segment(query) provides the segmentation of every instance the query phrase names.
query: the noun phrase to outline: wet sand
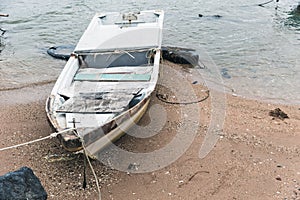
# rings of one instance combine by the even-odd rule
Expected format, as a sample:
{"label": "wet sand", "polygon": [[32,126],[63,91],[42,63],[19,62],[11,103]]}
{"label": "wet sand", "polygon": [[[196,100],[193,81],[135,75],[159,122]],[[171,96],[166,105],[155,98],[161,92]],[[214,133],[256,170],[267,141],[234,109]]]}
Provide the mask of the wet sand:
{"label": "wet sand", "polygon": [[[199,123],[197,131],[191,145],[180,158],[166,167],[153,172],[143,173],[121,172],[105,165],[96,160],[91,161],[100,182],[102,199],[195,199],[300,199],[300,107],[271,104],[254,100],[249,100],[227,94],[225,108],[226,113],[224,126],[220,128],[218,134],[220,138],[210,153],[205,158],[199,159],[199,151],[211,122],[211,107],[213,99],[211,97],[200,103],[196,104],[199,109],[198,119]],[[0,152],[0,175],[16,170],[24,166],[30,167],[41,181],[48,194],[48,199],[97,199],[97,189],[95,180],[90,169],[87,169],[87,189],[82,189],[84,168],[83,166],[83,154],[72,154],[64,150],[55,138],[30,145]],[[31,98],[22,103],[22,95],[17,96],[18,100],[4,101],[4,99],[16,97],[11,93],[1,91],[0,130],[0,148],[25,142],[49,135],[53,131],[47,120],[45,109],[46,94],[49,94],[53,85],[49,84],[40,88],[23,89],[15,92]],[[167,114],[167,120],[163,127],[157,134],[150,138],[140,139],[127,135],[123,137],[116,143],[118,147],[133,152],[151,152],[167,145],[177,133],[182,121],[182,117],[187,118],[187,122],[193,123],[196,119],[192,112],[181,116],[183,105],[173,105],[162,102],[154,94],[149,106],[158,105],[162,106]],[[269,111],[280,107],[290,118],[282,120],[269,116]],[[163,116],[158,113],[151,114],[147,112],[138,125],[147,126],[155,116],[158,120]],[[197,98],[204,98],[206,88],[200,84],[193,84]],[[103,154],[103,158],[114,158],[115,154],[108,147]],[[172,92],[162,90],[172,101]],[[40,91],[39,98],[29,94],[35,91]],[[186,127],[186,133],[195,131],[191,129]],[[177,88],[178,83],[172,85]],[[137,165],[135,172],[139,170]]]}

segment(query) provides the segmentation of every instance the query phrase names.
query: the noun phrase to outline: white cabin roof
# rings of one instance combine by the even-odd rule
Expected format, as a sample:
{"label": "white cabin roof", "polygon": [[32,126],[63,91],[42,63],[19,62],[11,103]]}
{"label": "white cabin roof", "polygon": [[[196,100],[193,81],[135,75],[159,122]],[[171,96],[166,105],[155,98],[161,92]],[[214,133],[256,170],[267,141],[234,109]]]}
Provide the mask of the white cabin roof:
{"label": "white cabin roof", "polygon": [[111,13],[100,14],[96,14],[92,20],[88,27],[80,39],[74,51],[102,50],[123,49],[141,48],[150,47],[156,47],[160,48],[162,40],[162,27],[164,15],[163,11],[153,11],[143,11],[136,13],[131,13],[123,14],[115,12]]}

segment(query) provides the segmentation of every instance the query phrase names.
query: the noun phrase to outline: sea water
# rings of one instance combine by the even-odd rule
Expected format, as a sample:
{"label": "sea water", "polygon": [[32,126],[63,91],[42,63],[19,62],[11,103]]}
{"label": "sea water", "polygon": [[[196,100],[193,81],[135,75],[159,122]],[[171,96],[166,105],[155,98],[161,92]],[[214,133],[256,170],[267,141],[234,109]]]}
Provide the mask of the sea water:
{"label": "sea water", "polygon": [[96,12],[117,11],[121,12],[154,9],[163,9],[165,13],[163,36],[163,45],[167,45],[194,48],[200,55],[200,63],[205,64],[205,69],[193,69],[199,70],[213,81],[214,76],[221,77],[222,81],[216,87],[223,85],[238,95],[284,103],[300,104],[300,50],[300,18],[291,12],[297,5],[297,0],[280,0],[277,4],[275,0],[263,7],[257,6],[265,0],[245,1],[213,0],[207,1],[187,0],[183,1],[175,0],[154,0],[150,1],[142,0],[129,1],[119,0],[75,0],[71,1],[63,0],[0,0],[0,13],[8,13],[10,17],[0,17],[0,27],[8,31],[1,37],[0,56],[0,91],[9,89],[42,84],[55,81],[63,68],[65,61],[55,59],[47,55],[46,51],[50,46],[76,44],[92,18]]}

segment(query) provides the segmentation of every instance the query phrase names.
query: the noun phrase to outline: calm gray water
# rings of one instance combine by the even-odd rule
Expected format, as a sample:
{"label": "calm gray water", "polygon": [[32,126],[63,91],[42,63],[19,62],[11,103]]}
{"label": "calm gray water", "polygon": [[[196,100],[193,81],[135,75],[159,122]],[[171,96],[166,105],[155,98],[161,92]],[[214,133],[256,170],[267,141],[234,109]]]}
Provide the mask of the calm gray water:
{"label": "calm gray water", "polygon": [[[8,18],[0,18],[0,27],[7,30],[2,41],[5,46],[0,47],[0,88],[15,88],[32,83],[41,83],[55,80],[59,74],[65,62],[54,59],[47,55],[46,50],[51,46],[65,44],[76,44],[95,12],[114,11],[133,11],[159,8],[165,11],[164,33],[163,44],[168,45],[196,48],[202,54],[208,55],[201,58],[208,68],[202,71],[212,77],[221,74],[225,85],[234,89],[236,93],[248,97],[287,103],[300,104],[300,50],[300,18],[290,15],[290,10],[297,5],[297,0],[280,0],[277,11],[275,11],[276,2],[270,3],[263,8],[256,5],[265,1],[263,0],[248,1],[236,0],[217,0],[203,1],[188,0],[182,1],[166,0],[162,1],[154,0],[150,1],[142,0],[129,1],[111,0],[96,1],[92,0],[46,0],[42,1],[34,0],[1,0],[0,7],[0,13],[10,13]],[[214,18],[213,15],[221,15],[221,18]],[[197,17],[199,13],[204,14],[202,18]],[[218,74],[212,69],[216,65]],[[210,57],[210,62],[207,62],[206,56]]]}

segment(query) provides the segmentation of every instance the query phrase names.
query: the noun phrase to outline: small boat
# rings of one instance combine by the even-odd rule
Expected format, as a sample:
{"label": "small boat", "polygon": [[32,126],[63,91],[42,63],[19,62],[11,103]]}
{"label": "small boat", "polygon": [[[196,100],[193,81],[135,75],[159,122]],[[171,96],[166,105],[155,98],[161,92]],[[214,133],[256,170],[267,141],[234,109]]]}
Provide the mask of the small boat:
{"label": "small boat", "polygon": [[164,12],[160,10],[150,10],[148,11],[132,12],[123,14],[114,12],[102,14],[96,14],[80,39],[78,43],[57,80],[51,93],[47,100],[46,107],[46,112],[49,120],[55,129],[59,132],[58,137],[64,147],[69,151],[78,151],[84,147],[90,155],[94,155],[102,149],[120,137],[142,117],[146,110],[149,103],[150,97],[154,90],[158,79],[161,54],[162,32]]}

